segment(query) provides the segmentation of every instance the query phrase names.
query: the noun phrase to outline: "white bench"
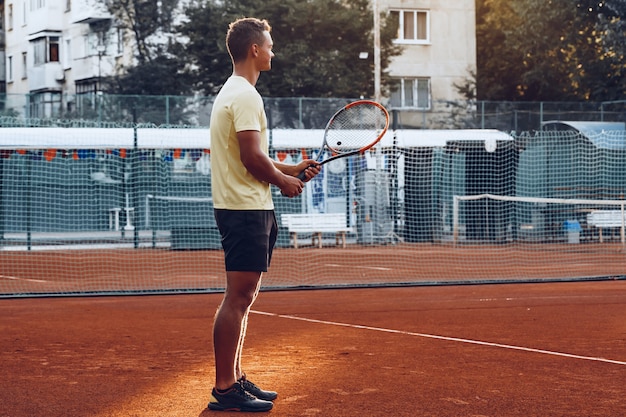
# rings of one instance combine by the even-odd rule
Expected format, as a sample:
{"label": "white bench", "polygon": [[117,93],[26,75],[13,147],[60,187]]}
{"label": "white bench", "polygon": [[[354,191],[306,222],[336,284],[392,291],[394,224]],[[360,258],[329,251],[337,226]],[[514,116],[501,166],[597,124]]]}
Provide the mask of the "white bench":
{"label": "white bench", "polygon": [[309,213],[307,214],[281,214],[281,222],[282,226],[287,228],[290,234],[290,237],[293,242],[294,248],[298,248],[298,233],[307,234],[311,234],[312,240],[312,245],[322,249],[322,233],[334,233],[336,244],[346,248],[346,233],[353,231],[346,224],[346,215],[343,213]]}
{"label": "white bench", "polygon": [[622,228],[624,222],[621,210],[596,210],[587,214],[587,225],[597,227],[599,231],[599,237],[601,244],[603,241],[603,234],[602,232],[603,228],[614,228],[618,227]]}

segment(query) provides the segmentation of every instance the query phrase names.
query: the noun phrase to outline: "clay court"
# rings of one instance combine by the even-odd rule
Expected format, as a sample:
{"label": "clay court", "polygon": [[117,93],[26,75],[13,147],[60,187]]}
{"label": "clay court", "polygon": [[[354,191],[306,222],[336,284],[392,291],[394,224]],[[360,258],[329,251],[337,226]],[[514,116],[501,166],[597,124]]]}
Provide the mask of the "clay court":
{"label": "clay court", "polygon": [[[280,391],[272,416],[617,416],[626,414],[626,281],[605,281],[599,282],[291,291],[263,292],[252,315],[247,342],[246,371],[259,384]],[[217,413],[205,409],[212,383],[211,320],[220,298],[219,294],[197,295],[14,299],[0,301],[2,313],[2,416],[206,416]]]}
{"label": "clay court", "polygon": [[[303,263],[286,267],[281,261],[291,250],[278,250],[266,283],[268,289],[260,295],[251,317],[243,366],[252,381],[280,392],[271,416],[626,416],[626,287],[623,252],[591,245],[559,254],[560,265],[553,265],[555,247],[545,263],[540,260],[547,250],[519,254],[507,247],[486,251],[482,248],[481,262],[476,262],[479,248],[458,248],[424,245],[412,271],[385,272],[391,286],[334,289],[282,290],[294,284],[293,271],[300,269],[303,286],[315,283],[322,288],[342,275],[343,283],[380,281],[364,259],[370,259],[380,268],[394,267],[394,257],[410,256],[408,247],[349,249],[352,258],[363,253],[361,267],[339,269],[339,258],[328,261],[325,251],[336,254],[339,249],[302,249]],[[1,366],[0,417],[44,416],[182,416],[203,417],[222,414],[205,410],[214,378],[211,333],[212,317],[222,297],[218,290],[198,294],[55,297],[19,297],[0,300]],[[211,258],[220,256],[219,251],[148,251],[111,251],[111,257],[87,251],[72,255],[71,266],[95,261],[89,257],[99,256],[101,267],[79,279],[80,268],[70,268],[68,253],[1,253],[4,293],[19,283],[35,293],[54,288],[68,292],[97,290],[103,276],[109,277],[109,285],[121,291],[130,290],[133,276],[150,274],[149,263],[137,263],[137,256],[158,257],[172,268],[168,280],[158,276],[153,281],[172,288],[197,288],[199,280],[192,272],[215,266]],[[32,263],[32,276],[17,278],[9,268],[18,259]],[[521,269],[511,276],[502,275],[502,263],[516,259]],[[223,278],[218,272],[202,274],[207,287],[218,286]],[[304,265],[327,265],[310,278]],[[566,279],[586,266],[586,278]],[[463,271],[458,260],[465,258],[474,263]],[[603,263],[593,262],[594,251],[603,252]]]}
{"label": "clay court", "polygon": [[[577,245],[516,243],[511,245],[407,243],[382,246],[350,245],[345,249],[327,245],[322,249],[304,247],[299,249],[276,248],[270,270],[264,276],[264,288],[269,289],[287,289],[358,286],[435,285],[460,283],[558,281],[577,279],[603,279],[626,278],[626,251],[619,242]],[[222,250],[115,249],[77,250],[64,250],[0,251],[0,295],[85,294],[112,294],[166,292],[174,293],[220,291],[225,282]]]}

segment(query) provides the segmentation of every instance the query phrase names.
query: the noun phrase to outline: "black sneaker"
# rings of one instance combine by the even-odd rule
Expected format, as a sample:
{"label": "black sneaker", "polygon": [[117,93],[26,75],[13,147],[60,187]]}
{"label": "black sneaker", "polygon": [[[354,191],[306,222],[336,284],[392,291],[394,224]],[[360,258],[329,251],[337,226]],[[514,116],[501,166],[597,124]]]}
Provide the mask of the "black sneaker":
{"label": "black sneaker", "polygon": [[224,411],[261,412],[272,410],[273,402],[259,399],[246,391],[240,382],[236,382],[233,386],[226,391],[220,392],[215,388],[213,388],[208,406],[209,410]]}
{"label": "black sneaker", "polygon": [[238,381],[247,392],[253,395],[259,399],[267,401],[272,401],[276,399],[278,395],[277,392],[271,391],[263,390],[253,383],[247,379],[245,373]]}

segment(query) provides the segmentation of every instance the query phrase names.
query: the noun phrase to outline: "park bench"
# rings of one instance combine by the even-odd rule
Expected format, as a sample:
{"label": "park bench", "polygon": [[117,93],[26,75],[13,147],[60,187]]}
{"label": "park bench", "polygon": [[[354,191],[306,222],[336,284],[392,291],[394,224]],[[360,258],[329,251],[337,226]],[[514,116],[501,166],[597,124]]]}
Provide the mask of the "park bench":
{"label": "park bench", "polygon": [[281,225],[288,229],[294,248],[298,248],[298,234],[311,234],[312,245],[322,249],[322,233],[334,233],[336,245],[346,248],[346,233],[353,231],[350,227],[346,225],[346,215],[343,213],[308,213],[306,214],[281,214]]}
{"label": "park bench", "polygon": [[623,215],[622,210],[596,210],[587,214],[587,225],[597,227],[599,231],[599,239],[602,244],[603,241],[603,235],[602,230],[605,228],[622,228],[624,224]]}

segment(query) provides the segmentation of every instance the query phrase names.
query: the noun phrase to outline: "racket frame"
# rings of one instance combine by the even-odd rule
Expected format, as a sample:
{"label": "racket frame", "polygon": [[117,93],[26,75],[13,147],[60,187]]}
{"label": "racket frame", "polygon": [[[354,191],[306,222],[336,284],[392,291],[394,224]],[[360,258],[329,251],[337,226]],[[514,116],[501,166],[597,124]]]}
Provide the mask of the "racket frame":
{"label": "racket frame", "polygon": [[[387,131],[390,123],[389,113],[383,105],[373,100],[358,100],[348,104],[337,111],[329,120],[325,128],[323,144],[317,157],[318,165],[322,165],[339,158],[360,154],[362,154],[376,145],[383,138]],[[343,112],[353,107],[362,105],[372,105],[380,109],[385,118],[385,123],[383,128],[375,139],[366,145],[358,149],[345,152],[341,152],[329,145],[327,140],[328,134],[335,119]],[[326,149],[336,154],[322,161],[320,159],[324,154]]]}
{"label": "racket frame", "polygon": [[[331,117],[327,123],[324,133],[323,143],[316,158],[316,165],[320,166],[337,159],[364,153],[376,145],[384,136],[388,129],[390,121],[389,113],[383,105],[373,100],[357,100],[346,105],[340,109]],[[373,141],[358,149],[345,152],[340,152],[328,145],[327,139],[328,133],[331,128],[333,122],[338,115],[351,108],[360,105],[372,105],[380,109],[385,118],[385,123],[383,129],[379,132],[377,137]],[[322,161],[321,159],[325,153],[326,149],[336,154]],[[302,180],[305,178],[305,171],[303,171],[296,177]]]}

